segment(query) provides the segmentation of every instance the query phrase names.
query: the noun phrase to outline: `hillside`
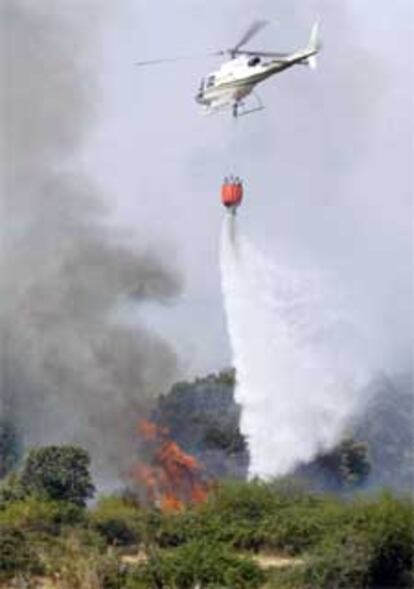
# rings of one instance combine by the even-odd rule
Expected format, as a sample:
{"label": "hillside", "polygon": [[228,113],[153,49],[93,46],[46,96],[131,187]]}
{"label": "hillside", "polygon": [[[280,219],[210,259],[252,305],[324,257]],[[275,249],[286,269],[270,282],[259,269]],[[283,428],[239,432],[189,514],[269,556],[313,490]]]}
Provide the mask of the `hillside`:
{"label": "hillside", "polygon": [[[392,381],[384,378],[378,381],[369,403],[360,414],[355,417],[344,433],[344,443],[330,453],[317,456],[312,463],[298,466],[296,475],[318,489],[338,490],[344,481],[344,451],[348,451],[352,441],[352,460],[358,454],[359,460],[369,462],[369,470],[360,481],[367,488],[385,486],[400,490],[413,489],[414,465],[413,455],[414,437],[412,428],[413,402],[410,378],[401,376]],[[215,477],[246,478],[249,459],[247,445],[239,430],[240,410],[234,399],[234,373],[229,371],[190,382],[184,382],[174,385],[169,393],[160,397],[153,417],[158,423],[168,427],[171,435],[186,451],[196,456],[205,466],[208,473]]]}
{"label": "hillside", "polygon": [[[230,371],[188,383],[177,383],[167,395],[161,397],[152,415],[155,424],[147,420],[148,446],[153,461],[140,465],[152,493],[142,493],[142,482],[138,477],[122,494],[96,497],[88,452],[77,446],[50,446],[31,449],[19,467],[0,482],[0,587],[30,587],[34,589],[218,589],[369,589],[412,587],[414,515],[412,497],[399,492],[410,483],[411,400],[406,380],[391,384],[384,379],[363,414],[354,420],[353,437],[348,436],[329,453],[316,457],[312,463],[299,466],[294,476],[268,481],[247,481],[248,449],[239,429],[240,409],[234,401],[234,375]],[[197,473],[192,456],[180,453],[176,462],[163,465],[159,458],[166,457],[166,449],[181,447],[204,464],[208,480],[202,496],[179,495],[181,502],[162,501],[172,475],[183,474],[184,491]],[[382,482],[398,489],[398,493],[375,488]],[[350,489],[370,489],[369,493],[350,496]],[[192,467],[182,471],[181,458]],[[323,489],[340,492],[324,494]]]}

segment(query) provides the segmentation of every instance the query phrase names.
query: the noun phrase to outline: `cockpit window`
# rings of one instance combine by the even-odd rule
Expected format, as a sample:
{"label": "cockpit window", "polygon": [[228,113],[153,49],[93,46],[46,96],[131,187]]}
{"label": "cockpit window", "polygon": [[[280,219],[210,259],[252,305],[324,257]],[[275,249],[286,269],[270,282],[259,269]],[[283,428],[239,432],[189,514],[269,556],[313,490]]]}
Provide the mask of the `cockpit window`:
{"label": "cockpit window", "polygon": [[207,87],[209,87],[214,86],[215,80],[215,76],[213,75],[211,76],[209,76],[207,80]]}
{"label": "cockpit window", "polygon": [[259,56],[254,56],[250,58],[247,65],[251,67],[259,64],[261,60]]}

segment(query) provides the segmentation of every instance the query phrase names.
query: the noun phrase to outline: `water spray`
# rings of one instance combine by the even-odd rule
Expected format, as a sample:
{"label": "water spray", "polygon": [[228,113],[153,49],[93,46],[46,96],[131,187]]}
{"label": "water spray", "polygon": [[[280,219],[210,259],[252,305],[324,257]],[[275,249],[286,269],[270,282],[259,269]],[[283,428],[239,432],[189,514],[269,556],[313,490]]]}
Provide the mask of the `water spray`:
{"label": "water spray", "polygon": [[269,477],[286,474],[300,463],[310,461],[317,453],[335,445],[346,427],[347,422],[361,402],[361,397],[367,385],[369,373],[361,363],[354,331],[346,319],[345,311],[324,287],[322,277],[316,273],[299,271],[273,263],[241,232],[240,219],[233,215],[227,215],[223,223],[221,243],[221,267],[223,295],[236,378],[235,398],[242,408],[241,429],[248,442],[250,454],[250,476]]}

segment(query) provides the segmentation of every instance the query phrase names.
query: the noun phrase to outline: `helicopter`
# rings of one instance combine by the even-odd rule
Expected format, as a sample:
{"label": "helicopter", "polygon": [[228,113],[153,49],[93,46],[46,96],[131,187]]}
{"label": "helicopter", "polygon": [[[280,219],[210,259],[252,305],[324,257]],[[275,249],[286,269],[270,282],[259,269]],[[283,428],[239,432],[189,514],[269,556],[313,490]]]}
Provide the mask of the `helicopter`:
{"label": "helicopter", "polygon": [[[224,110],[231,110],[234,118],[262,110],[264,107],[259,97],[254,92],[255,87],[266,79],[295,65],[306,65],[315,70],[317,64],[316,57],[321,48],[318,31],[319,27],[318,21],[313,25],[308,44],[305,48],[289,53],[283,53],[247,50],[242,48],[269,23],[264,20],[259,20],[253,22],[235,46],[231,48],[208,53],[197,57],[220,56],[229,55],[230,59],[222,64],[219,69],[202,78],[195,100],[202,107],[202,111],[206,114],[211,114]],[[194,55],[182,57],[135,62],[139,66],[153,65],[185,59],[193,59]],[[256,99],[256,105],[250,107],[246,106],[246,98],[252,94]]]}

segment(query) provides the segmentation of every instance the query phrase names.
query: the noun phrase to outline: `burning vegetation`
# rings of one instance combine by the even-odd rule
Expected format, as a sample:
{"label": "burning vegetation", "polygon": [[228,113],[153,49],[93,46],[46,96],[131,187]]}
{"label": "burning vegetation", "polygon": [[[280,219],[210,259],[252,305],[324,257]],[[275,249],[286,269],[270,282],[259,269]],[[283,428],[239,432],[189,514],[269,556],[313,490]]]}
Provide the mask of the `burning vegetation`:
{"label": "burning vegetation", "polygon": [[203,468],[195,458],[181,449],[179,445],[169,438],[169,430],[145,419],[141,419],[138,424],[138,431],[143,447],[142,455],[146,458],[133,469],[133,480],[144,488],[145,500],[150,504],[158,507],[163,511],[181,511],[185,506],[204,502],[207,498],[211,483],[203,478]]}

